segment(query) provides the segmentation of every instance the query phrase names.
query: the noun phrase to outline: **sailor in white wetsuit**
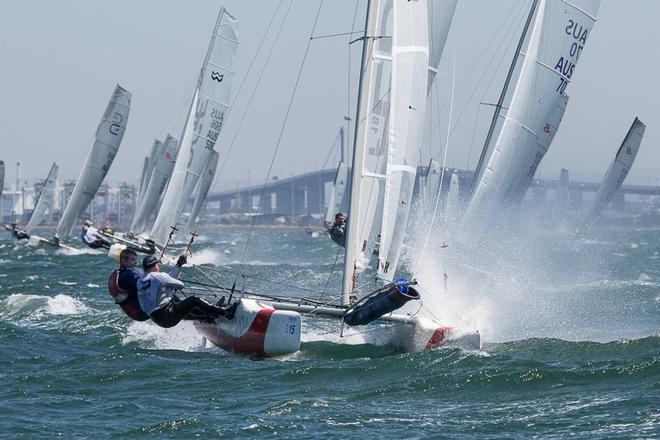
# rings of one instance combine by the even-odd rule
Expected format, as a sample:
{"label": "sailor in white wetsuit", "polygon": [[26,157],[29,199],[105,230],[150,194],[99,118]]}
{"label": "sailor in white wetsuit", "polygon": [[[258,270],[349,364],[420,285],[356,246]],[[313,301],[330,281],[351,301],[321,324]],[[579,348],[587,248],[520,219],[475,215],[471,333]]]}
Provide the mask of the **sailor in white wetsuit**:
{"label": "sailor in white wetsuit", "polygon": [[86,220],[82,229],[81,238],[84,243],[91,248],[95,248],[94,249],[103,247],[109,250],[110,243],[105,240],[102,236],[100,236],[97,228],[93,227],[91,221]]}
{"label": "sailor in white wetsuit", "polygon": [[160,272],[159,262],[155,256],[149,255],[143,259],[143,268],[146,275],[137,282],[138,296],[140,307],[159,326],[167,328],[175,326],[182,320],[188,318],[194,319],[190,316],[191,312],[197,317],[202,315],[207,319],[213,319],[223,315],[231,320],[236,306],[220,307],[208,303],[198,297],[191,295],[181,300],[175,297],[175,291],[184,289],[185,284],[177,279],[183,265],[188,261],[184,255],[180,256],[176,265],[169,274]]}

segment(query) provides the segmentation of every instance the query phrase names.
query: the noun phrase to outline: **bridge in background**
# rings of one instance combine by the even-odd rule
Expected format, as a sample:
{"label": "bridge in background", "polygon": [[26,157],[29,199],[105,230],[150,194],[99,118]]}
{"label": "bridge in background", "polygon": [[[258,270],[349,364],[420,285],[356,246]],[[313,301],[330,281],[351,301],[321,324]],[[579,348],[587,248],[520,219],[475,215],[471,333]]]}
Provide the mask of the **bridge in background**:
{"label": "bridge in background", "polygon": [[[206,204],[206,212],[213,215],[238,214],[293,217],[325,214],[327,196],[335,179],[336,169],[326,169],[281,179],[274,178],[266,184],[213,193],[208,196]],[[564,193],[574,208],[581,208],[584,194],[598,191],[599,183],[587,182],[568,182],[568,172],[563,172],[559,180],[538,179],[534,181],[526,197],[539,201],[546,201],[550,194]],[[625,199],[626,195],[643,196],[660,196],[660,187],[647,185],[623,185],[612,204],[613,209],[622,211],[625,207]],[[459,177],[459,196],[465,199],[468,194],[473,174],[471,170],[461,170],[447,169],[447,178],[444,179],[442,191],[448,191],[450,172],[456,171]],[[419,167],[415,184],[415,196],[420,187],[420,180],[426,177],[427,167]],[[343,211],[348,210],[345,205]]]}

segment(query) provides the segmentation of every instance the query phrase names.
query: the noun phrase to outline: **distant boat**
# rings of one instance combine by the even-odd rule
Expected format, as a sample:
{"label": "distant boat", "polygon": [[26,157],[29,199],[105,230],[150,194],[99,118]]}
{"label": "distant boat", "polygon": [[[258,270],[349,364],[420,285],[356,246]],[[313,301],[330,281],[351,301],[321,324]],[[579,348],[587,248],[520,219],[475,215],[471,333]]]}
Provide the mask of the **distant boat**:
{"label": "distant boat", "polygon": [[231,97],[238,38],[236,30],[236,19],[223,7],[219,13],[190,107],[187,119],[181,136],[179,150],[174,167],[162,204],[149,235],[152,240],[161,247],[167,246],[172,226],[177,224],[206,166],[210,160],[226,118]]}
{"label": "distant boat", "polygon": [[195,198],[193,203],[187,228],[188,231],[193,231],[206,199],[209,192],[215,176],[215,172],[217,168],[219,157],[219,153],[215,150],[211,152],[211,156],[208,162],[205,166],[201,179],[199,181]]}
{"label": "distant boat", "polygon": [[43,243],[61,247],[71,233],[75,224],[89,206],[110,168],[121,143],[125,131],[130,109],[131,93],[117,85],[103,115],[96,132],[95,139],[90,149],[72,193],[56,229],[54,236],[49,240],[32,235],[30,239],[30,244],[36,246]]}
{"label": "distant boat", "polygon": [[44,220],[47,209],[52,209],[53,195],[59,168],[57,164],[53,163],[39,195],[37,199],[31,216],[25,228],[25,232],[30,235],[34,232],[35,228]]}
{"label": "distant boat", "polygon": [[[546,152],[562,118],[568,99],[564,92],[573,75],[579,58],[596,18],[600,0],[535,0],[531,9],[493,117],[475,173],[471,195],[464,218],[471,226],[492,217],[495,210],[506,204],[518,204],[524,195],[532,180],[537,168]],[[515,70],[519,72],[508,109],[502,106]],[[500,134],[493,138],[497,126]],[[523,42],[527,40],[527,45],[523,51]],[[531,35],[526,39],[529,29]]]}
{"label": "distant boat", "polygon": [[613,161],[604,176],[593,201],[586,213],[582,222],[582,227],[587,227],[597,220],[601,213],[609,204],[619,190],[625,179],[635,160],[641,144],[646,125],[637,118],[635,118],[618,150]]}

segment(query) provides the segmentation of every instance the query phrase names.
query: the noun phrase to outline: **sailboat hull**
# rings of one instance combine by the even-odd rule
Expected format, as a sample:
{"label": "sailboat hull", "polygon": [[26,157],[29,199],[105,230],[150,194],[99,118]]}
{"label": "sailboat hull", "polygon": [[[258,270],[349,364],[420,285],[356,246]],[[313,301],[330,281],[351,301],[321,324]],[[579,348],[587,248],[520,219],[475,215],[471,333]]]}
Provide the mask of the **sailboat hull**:
{"label": "sailboat hull", "polygon": [[232,353],[255,358],[275,357],[290,354],[298,351],[300,347],[301,327],[301,318],[299,313],[291,311],[276,310],[269,305],[250,299],[241,299],[233,319],[229,320],[221,317],[214,323],[195,321],[194,324],[198,332],[219,348]]}
{"label": "sailboat hull", "polygon": [[439,326],[432,321],[424,318],[416,318],[414,324],[409,326],[402,326],[398,328],[397,335],[393,343],[407,352],[418,352],[427,351],[446,346],[457,346],[469,350],[479,350],[481,347],[481,340],[479,332],[470,328],[463,328],[448,326]]}

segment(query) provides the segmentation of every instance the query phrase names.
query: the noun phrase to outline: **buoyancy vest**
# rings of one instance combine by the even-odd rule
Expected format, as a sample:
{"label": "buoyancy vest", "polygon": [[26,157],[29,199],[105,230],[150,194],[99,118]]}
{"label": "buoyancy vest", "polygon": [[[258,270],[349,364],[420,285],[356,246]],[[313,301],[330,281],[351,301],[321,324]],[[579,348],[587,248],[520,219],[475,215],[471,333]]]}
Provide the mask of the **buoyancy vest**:
{"label": "buoyancy vest", "polygon": [[131,294],[130,291],[123,289],[119,286],[119,276],[121,272],[121,269],[115,269],[110,275],[108,282],[108,290],[117,305],[118,304],[127,316],[136,321],[145,321],[149,319],[149,316],[140,309],[138,299],[136,294]]}

